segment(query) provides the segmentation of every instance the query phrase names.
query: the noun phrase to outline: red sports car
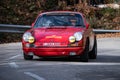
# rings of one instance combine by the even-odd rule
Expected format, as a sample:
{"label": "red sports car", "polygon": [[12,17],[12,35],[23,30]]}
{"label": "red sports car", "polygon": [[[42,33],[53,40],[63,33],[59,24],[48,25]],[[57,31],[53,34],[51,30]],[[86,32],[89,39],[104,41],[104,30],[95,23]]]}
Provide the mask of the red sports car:
{"label": "red sports car", "polygon": [[78,12],[64,11],[53,11],[51,12],[47,12],[39,14],[39,15],[35,21],[32,25],[31,29],[30,29],[24,33],[22,40],[23,51],[24,57],[25,60],[29,60],[33,59],[34,54],[35,55],[41,57],[52,57],[73,56],[77,56],[79,57],[81,61],[87,62],[89,58],[92,59],[96,59],[97,53],[97,43],[95,34],[94,34],[92,29],[90,28],[88,22],[87,24],[86,20],[82,14]]}

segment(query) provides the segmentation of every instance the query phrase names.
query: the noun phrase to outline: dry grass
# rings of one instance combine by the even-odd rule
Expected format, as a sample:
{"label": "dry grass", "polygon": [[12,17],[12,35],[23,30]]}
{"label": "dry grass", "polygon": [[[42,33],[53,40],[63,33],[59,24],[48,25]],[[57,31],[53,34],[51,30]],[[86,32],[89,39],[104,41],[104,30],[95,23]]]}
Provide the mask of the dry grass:
{"label": "dry grass", "polygon": [[114,38],[112,37],[116,38],[120,38],[120,33],[108,33],[104,34],[97,34],[97,38]]}

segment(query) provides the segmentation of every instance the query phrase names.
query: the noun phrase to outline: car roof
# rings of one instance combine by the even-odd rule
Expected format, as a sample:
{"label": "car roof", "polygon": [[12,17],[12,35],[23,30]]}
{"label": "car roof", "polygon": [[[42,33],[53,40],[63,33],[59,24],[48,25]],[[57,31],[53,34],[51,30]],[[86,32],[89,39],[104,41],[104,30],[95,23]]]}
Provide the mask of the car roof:
{"label": "car roof", "polygon": [[73,11],[51,11],[49,12],[44,12],[38,15],[50,14],[55,13],[69,13],[78,14],[82,15],[82,13]]}

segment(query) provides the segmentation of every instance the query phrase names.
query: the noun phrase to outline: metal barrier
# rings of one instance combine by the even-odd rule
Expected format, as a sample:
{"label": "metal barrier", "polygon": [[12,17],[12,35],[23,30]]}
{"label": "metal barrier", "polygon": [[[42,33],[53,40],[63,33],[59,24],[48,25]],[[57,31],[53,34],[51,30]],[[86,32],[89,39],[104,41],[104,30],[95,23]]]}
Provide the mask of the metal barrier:
{"label": "metal barrier", "polygon": [[[30,29],[30,26],[20,25],[14,25],[4,24],[0,24],[0,32],[6,32],[11,33],[9,32],[16,33],[23,33],[27,30]],[[97,29],[93,29],[93,31],[97,34],[107,33],[111,33],[120,32],[120,30],[107,30]]]}
{"label": "metal barrier", "polygon": [[109,33],[119,33],[120,31],[120,30],[109,30],[97,29],[93,29],[93,32],[97,33],[96,34]]}
{"label": "metal barrier", "polygon": [[0,32],[6,32],[11,33],[9,32],[14,33],[23,33],[27,30],[30,29],[30,26],[18,25],[14,25],[4,24],[0,24]]}

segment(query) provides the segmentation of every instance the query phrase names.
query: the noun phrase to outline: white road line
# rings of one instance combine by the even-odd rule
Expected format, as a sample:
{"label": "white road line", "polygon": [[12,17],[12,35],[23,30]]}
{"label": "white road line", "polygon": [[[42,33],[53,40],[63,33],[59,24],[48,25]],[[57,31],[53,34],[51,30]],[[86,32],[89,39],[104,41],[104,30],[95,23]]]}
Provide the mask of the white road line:
{"label": "white road line", "polygon": [[57,63],[51,62],[53,63],[42,63],[44,64],[39,63],[35,64],[36,66],[43,65],[63,65],[61,64],[70,65],[87,65],[92,66],[96,65],[103,66],[110,66],[108,65],[113,66],[120,66],[120,63],[110,62],[112,63],[108,62],[90,62],[86,63],[80,62],[66,62],[68,63],[64,62],[65,63],[61,62]]}
{"label": "white road line", "polygon": [[24,72],[24,74],[25,74],[32,77],[33,78],[37,80],[45,80],[45,79],[33,73],[29,72]]}
{"label": "white road line", "polygon": [[10,67],[15,68],[19,68],[19,67],[15,62],[11,62],[10,64],[9,62]]}
{"label": "white road line", "polygon": [[22,55],[19,55],[21,54],[17,55],[16,55],[9,58],[8,60],[16,58]]}
{"label": "white road line", "polygon": [[90,63],[92,62],[88,63],[76,63],[72,62],[68,64],[71,65],[87,65],[91,66],[94,65],[107,66],[112,65],[110,66],[118,65],[119,67],[120,63],[111,63],[113,62],[109,63],[111,62],[107,63],[102,62],[104,63],[98,62]]}
{"label": "white road line", "polygon": [[9,64],[7,63],[0,63],[0,66],[3,66]]}

